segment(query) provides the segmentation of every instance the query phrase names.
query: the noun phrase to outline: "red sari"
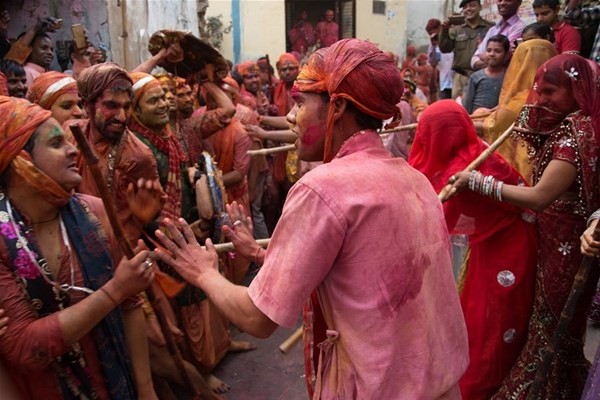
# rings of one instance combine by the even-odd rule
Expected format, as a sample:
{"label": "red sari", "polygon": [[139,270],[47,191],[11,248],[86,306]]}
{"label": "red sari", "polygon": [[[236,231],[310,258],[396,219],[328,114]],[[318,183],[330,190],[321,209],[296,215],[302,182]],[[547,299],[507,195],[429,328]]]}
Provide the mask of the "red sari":
{"label": "red sari", "polygon": [[[466,191],[444,203],[444,211],[450,234],[468,234],[471,250],[464,287],[460,298],[468,331],[470,365],[460,382],[461,394],[464,400],[488,399],[495,393],[515,362],[525,343],[533,302],[535,268],[537,256],[537,240],[534,216],[515,206],[497,201],[470,191]],[[464,108],[451,100],[441,100],[429,106],[422,114],[409,158],[409,163],[427,176],[438,193],[453,174],[462,170],[481,153],[486,149],[487,145],[477,137],[474,126]],[[479,171],[512,185],[523,184],[524,180],[500,155],[495,153],[480,166]]]}

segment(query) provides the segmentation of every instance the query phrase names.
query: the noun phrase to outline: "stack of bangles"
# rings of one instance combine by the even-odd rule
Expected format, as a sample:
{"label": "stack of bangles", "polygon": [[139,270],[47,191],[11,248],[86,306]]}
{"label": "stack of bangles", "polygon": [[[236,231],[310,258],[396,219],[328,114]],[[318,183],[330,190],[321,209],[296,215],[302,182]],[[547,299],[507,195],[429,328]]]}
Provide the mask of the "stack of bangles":
{"label": "stack of bangles", "polygon": [[498,201],[502,201],[502,190],[503,182],[496,180],[492,175],[486,176],[475,170],[470,172],[468,186],[470,190],[481,194],[485,196],[490,197]]}

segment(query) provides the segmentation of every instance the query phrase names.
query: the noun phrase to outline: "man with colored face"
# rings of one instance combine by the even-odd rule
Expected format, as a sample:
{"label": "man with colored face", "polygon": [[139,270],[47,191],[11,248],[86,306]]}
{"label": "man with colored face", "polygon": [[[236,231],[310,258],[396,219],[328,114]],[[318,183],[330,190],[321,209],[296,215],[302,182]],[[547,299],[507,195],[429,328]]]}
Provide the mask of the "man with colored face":
{"label": "man with colored face", "polygon": [[13,97],[24,98],[26,97],[28,86],[25,71],[22,65],[12,60],[4,59],[6,60],[0,60],[0,72],[4,75],[6,82],[6,95]]}
{"label": "man with colored face", "polygon": [[315,31],[315,35],[317,43],[322,47],[327,47],[339,40],[339,26],[334,20],[334,10],[327,10],[324,15],[324,21],[319,22],[316,26]]}
{"label": "man with colored face", "polygon": [[452,18],[447,18],[442,22],[439,37],[439,48],[442,53],[448,53],[453,52],[454,58],[452,66],[452,70],[455,72],[452,86],[452,99],[461,96],[470,76],[473,71],[470,64],[471,59],[479,44],[483,39],[488,31],[494,24],[480,17],[481,5],[480,0],[462,0],[459,5],[462,10],[462,14],[464,17],[464,23],[460,24],[454,24]]}
{"label": "man with colored face", "polygon": [[288,33],[290,43],[292,51],[294,51],[304,55],[314,43],[315,39],[312,24],[307,20],[308,14],[305,10],[302,10],[299,19]]}
{"label": "man with colored face", "polygon": [[294,103],[291,97],[291,88],[299,72],[299,62],[293,54],[289,53],[284,53],[279,58],[276,64],[277,71],[280,79],[275,89],[273,103],[278,107],[278,116],[285,116],[291,109]]}
{"label": "man with colored face", "polygon": [[[442,209],[436,194],[425,177],[385,150],[377,131],[384,120],[396,115],[403,88],[401,78],[392,60],[370,42],[347,38],[314,53],[296,79],[293,94],[296,104],[286,118],[297,137],[296,146],[300,158],[306,161],[324,161],[322,165],[302,177],[290,190],[282,215],[266,252],[252,239],[249,222],[235,203],[228,210],[234,224],[224,230],[239,254],[263,264],[250,287],[237,286],[225,280],[216,267],[217,255],[210,241],[202,249],[184,223],[179,230],[171,220],[166,222],[171,240],[161,233],[156,233],[170,253],[158,249],[159,258],[170,264],[189,282],[202,288],[221,311],[244,332],[267,338],[279,325],[295,327],[300,310],[304,310],[306,378],[310,397],[317,399],[460,399],[458,381],[468,365],[467,335],[452,273],[448,235]],[[314,388],[311,371],[318,359],[316,382]],[[312,353],[313,342],[320,348]]]}
{"label": "man with colored face", "polygon": [[[85,69],[77,81],[79,93],[82,99],[88,119],[68,121],[64,124],[67,129],[74,121],[82,128],[86,137],[99,159],[99,164],[109,189],[113,196],[118,215],[129,240],[133,242],[140,238],[144,226],[153,221],[160,213],[164,200],[164,193],[158,180],[157,165],[150,149],[126,128],[132,112],[132,81],[124,69],[113,63],[96,64]],[[90,169],[81,156],[77,160],[83,180],[78,187],[78,192],[99,196],[99,192]]]}
{"label": "man with colored face", "polygon": [[516,40],[521,37],[522,32],[525,27],[525,23],[520,19],[518,13],[522,0],[497,0],[498,14],[502,17],[494,26],[489,29],[486,35],[479,45],[471,60],[471,66],[473,70],[478,70],[483,68],[487,65],[486,50],[487,43],[490,38],[498,34],[502,34],[508,38],[511,45],[510,53],[513,53]]}

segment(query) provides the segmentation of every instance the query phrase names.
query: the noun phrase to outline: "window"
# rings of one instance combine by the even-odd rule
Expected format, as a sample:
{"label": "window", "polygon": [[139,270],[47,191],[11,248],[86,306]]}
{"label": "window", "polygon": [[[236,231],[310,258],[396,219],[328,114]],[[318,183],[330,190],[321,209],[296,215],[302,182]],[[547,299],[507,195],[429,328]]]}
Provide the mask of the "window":
{"label": "window", "polygon": [[378,14],[385,15],[386,11],[386,3],[385,1],[377,0],[373,0],[373,14]]}

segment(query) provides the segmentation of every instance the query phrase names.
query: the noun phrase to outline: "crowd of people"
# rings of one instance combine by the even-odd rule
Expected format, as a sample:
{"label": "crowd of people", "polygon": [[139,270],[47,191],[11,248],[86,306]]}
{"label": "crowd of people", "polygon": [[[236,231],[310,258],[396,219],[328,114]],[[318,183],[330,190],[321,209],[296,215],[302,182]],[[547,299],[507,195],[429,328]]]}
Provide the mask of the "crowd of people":
{"label": "crowd of people", "polygon": [[[183,78],[166,71],[181,49],[173,41],[130,72],[107,59],[89,43],[71,46],[71,69],[50,72],[54,54],[51,34],[60,28],[52,17],[42,20],[12,43],[0,42],[0,291],[0,394],[9,399],[224,399],[229,386],[210,373],[228,352],[254,350],[255,344],[232,340],[231,325],[258,337],[269,337],[278,326],[295,327],[301,314],[308,397],[315,399],[597,399],[600,394],[600,351],[591,367],[582,350],[588,320],[600,323],[599,265],[600,239],[594,234],[600,215],[600,71],[597,44],[586,54],[579,29],[597,24],[600,7],[581,7],[579,1],[533,0],[536,23],[526,26],[518,15],[521,0],[497,0],[499,21],[483,20],[480,0],[461,0],[462,13],[428,21],[425,27],[431,43],[423,54],[411,43],[403,60],[365,40],[341,39],[331,9],[314,29],[304,10],[288,33],[292,51],[279,55],[274,69],[267,56],[223,68],[225,61],[209,60],[203,68]],[[466,237],[468,250],[459,258],[460,276],[453,276],[453,236]],[[576,284],[582,293],[565,326],[561,315]],[[578,283],[575,278],[585,256],[596,261],[588,280]],[[84,139],[98,159],[94,165],[76,143]],[[232,241],[234,252],[216,252],[215,243]],[[6,12],[0,15],[0,34],[11,20]],[[548,351],[552,351],[549,371],[540,374]],[[278,151],[282,144],[294,144],[294,150]],[[270,239],[266,250],[258,239]]]}

